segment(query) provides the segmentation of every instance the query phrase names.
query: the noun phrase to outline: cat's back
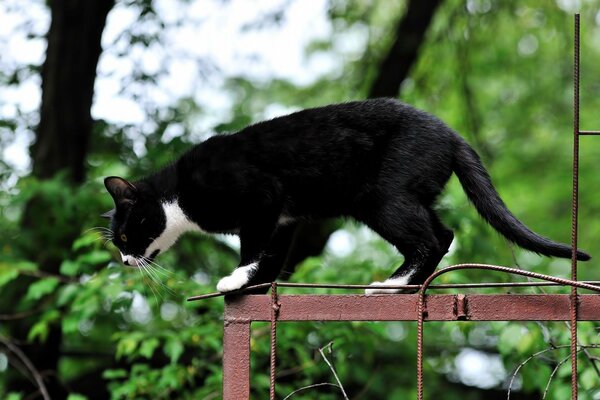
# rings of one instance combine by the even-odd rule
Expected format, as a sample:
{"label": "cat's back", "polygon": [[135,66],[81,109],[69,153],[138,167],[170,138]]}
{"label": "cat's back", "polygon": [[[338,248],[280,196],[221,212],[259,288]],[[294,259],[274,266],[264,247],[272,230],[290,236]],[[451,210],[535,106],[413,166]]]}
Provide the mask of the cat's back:
{"label": "cat's back", "polygon": [[378,98],[359,101],[354,101],[301,110],[287,115],[256,123],[242,130],[239,134],[254,135],[299,135],[312,133],[318,131],[322,135],[330,134],[334,131],[344,129],[359,132],[371,132],[375,135],[383,130],[396,128],[404,122],[417,118],[424,113],[395,99],[387,98]]}

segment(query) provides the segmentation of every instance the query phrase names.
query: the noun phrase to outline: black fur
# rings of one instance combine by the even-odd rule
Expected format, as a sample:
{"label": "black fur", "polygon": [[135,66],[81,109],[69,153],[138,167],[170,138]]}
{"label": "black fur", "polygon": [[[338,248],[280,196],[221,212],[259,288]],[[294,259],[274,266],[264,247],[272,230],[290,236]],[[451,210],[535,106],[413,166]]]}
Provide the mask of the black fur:
{"label": "black fur", "polygon": [[[458,135],[437,118],[392,99],[375,99],[310,109],[250,126],[234,134],[213,137],[194,147],[173,164],[133,185],[138,193],[134,204],[125,204],[120,214],[117,198],[117,213],[113,221],[113,230],[122,228],[122,222],[139,208],[138,221],[146,212],[157,212],[160,201],[177,198],[186,215],[207,232],[238,232],[241,240],[241,266],[260,261],[259,266],[250,284],[273,280],[277,277],[291,240],[295,222],[283,225],[278,222],[282,216],[293,220],[343,216],[352,217],[366,224],[395,246],[405,257],[404,264],[391,276],[396,277],[412,274],[410,283],[421,283],[435,268],[448,249],[453,238],[452,232],[441,223],[432,206],[453,172],[457,174],[469,198],[486,221],[509,240],[521,247],[543,255],[571,258],[571,248],[535,234],[512,215],[499,197],[475,151]],[[159,229],[138,227],[127,236],[145,236],[131,252],[142,254],[149,232]],[[164,228],[159,216],[145,215],[150,220]],[[588,260],[590,256],[578,250],[577,259]]]}

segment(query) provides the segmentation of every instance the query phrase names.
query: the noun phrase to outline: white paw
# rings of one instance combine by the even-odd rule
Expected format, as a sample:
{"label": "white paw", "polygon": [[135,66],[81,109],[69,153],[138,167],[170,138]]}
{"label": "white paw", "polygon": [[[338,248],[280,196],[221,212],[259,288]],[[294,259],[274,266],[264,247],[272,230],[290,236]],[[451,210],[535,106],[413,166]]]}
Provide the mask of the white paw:
{"label": "white paw", "polygon": [[231,275],[221,279],[217,284],[216,288],[220,292],[228,292],[241,289],[246,282],[239,279]]}
{"label": "white paw", "polygon": [[388,294],[401,293],[401,289],[393,289],[379,288],[379,286],[391,286],[393,285],[386,282],[374,282],[369,285],[373,287],[371,288],[365,289],[365,294],[367,295],[380,294]]}
{"label": "white paw", "polygon": [[364,290],[366,295],[380,294],[391,294],[404,293],[412,291],[411,289],[395,288],[380,288],[383,286],[398,286],[407,285],[410,279],[411,275],[393,279],[388,279],[383,282],[374,282],[369,285],[373,287]]}
{"label": "white paw", "polygon": [[228,292],[240,289],[244,287],[249,281],[252,276],[257,264],[253,263],[248,265],[239,267],[234,270],[230,275],[223,278],[218,282],[216,287],[219,292]]}

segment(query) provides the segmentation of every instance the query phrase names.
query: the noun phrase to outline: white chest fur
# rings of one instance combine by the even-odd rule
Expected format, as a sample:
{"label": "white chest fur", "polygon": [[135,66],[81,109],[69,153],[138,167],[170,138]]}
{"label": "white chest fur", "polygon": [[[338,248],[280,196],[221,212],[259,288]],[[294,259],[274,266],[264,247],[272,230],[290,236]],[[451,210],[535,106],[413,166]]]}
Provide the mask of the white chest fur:
{"label": "white chest fur", "polygon": [[162,205],[166,221],[165,228],[161,234],[151,242],[145,252],[145,256],[148,257],[157,250],[163,252],[172,246],[183,233],[191,231],[201,231],[201,228],[187,217],[179,205],[177,199],[167,202],[163,202]]}

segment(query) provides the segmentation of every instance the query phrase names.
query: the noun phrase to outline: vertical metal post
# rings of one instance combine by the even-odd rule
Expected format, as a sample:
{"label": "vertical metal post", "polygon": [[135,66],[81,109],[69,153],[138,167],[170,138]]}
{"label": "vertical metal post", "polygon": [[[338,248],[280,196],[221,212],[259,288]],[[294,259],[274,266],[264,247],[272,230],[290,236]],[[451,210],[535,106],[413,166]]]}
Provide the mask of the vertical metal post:
{"label": "vertical metal post", "polygon": [[272,281],[271,288],[271,316],[270,321],[271,325],[270,340],[270,390],[269,396],[270,400],[275,400],[276,398],[275,390],[276,380],[276,344],[277,322],[280,306],[277,293],[277,283]]}
{"label": "vertical metal post", "polygon": [[223,400],[250,400],[250,321],[229,321],[225,319],[224,327],[223,350]]}
{"label": "vertical metal post", "polygon": [[[573,152],[573,186],[572,209],[572,236],[571,241],[572,251],[571,280],[576,281],[577,277],[578,216],[578,195],[579,167],[579,99],[580,78],[579,74],[580,70],[580,15],[575,13],[574,20],[574,68],[573,73],[574,95],[574,118],[573,122],[574,126],[573,137],[574,141]],[[571,287],[570,304],[571,342],[571,353],[572,375],[571,381],[572,389],[572,400],[577,400],[578,395],[577,362],[577,306],[578,298],[577,287]]]}

